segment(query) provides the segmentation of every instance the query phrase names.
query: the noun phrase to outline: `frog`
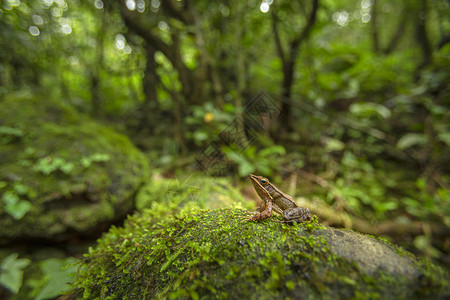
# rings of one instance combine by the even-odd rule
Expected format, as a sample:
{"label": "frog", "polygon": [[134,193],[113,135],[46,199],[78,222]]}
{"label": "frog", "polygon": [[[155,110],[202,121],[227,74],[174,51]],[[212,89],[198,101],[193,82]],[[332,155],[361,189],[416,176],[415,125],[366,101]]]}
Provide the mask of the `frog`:
{"label": "frog", "polygon": [[302,222],[311,220],[311,213],[309,209],[298,205],[291,196],[283,192],[270,182],[266,177],[250,174],[249,177],[259,197],[263,201],[263,205],[259,208],[257,212],[252,212],[250,216],[242,221],[257,221],[264,220],[271,217],[273,211],[274,211],[282,216],[284,220],[281,221],[277,220],[272,221],[284,223],[289,222]]}

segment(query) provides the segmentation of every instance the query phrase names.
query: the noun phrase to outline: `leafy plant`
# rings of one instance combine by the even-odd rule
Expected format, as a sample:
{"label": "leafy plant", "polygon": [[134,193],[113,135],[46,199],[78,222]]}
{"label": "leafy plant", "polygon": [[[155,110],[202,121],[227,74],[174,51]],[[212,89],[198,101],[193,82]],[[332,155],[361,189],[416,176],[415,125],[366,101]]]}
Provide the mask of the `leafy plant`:
{"label": "leafy plant", "polygon": [[356,157],[352,152],[347,150],[344,154],[340,164],[340,170],[341,174],[332,185],[332,187],[327,196],[328,200],[332,201],[337,194],[347,202],[345,204],[348,211],[356,215],[371,219],[375,218],[384,220],[386,212],[394,210],[399,207],[398,201],[387,193],[387,188],[394,183],[385,179],[384,173],[375,169],[374,166],[363,158]]}
{"label": "leafy plant", "polygon": [[[17,181],[13,183],[12,189],[7,190],[3,195],[2,199],[5,205],[5,211],[15,219],[18,220],[22,219],[25,215],[25,214],[31,210],[32,206],[31,202],[27,200],[21,198],[26,197],[32,200],[36,195],[36,191],[33,189]],[[0,182],[0,188],[8,186],[6,182]]]}
{"label": "leafy plant", "polygon": [[43,173],[44,175],[48,175],[58,170],[62,171],[64,174],[68,174],[74,169],[75,165],[71,162],[66,161],[65,159],[56,157],[57,158],[53,158],[50,156],[45,156],[47,157],[40,158],[33,167],[33,170],[39,172]]}
{"label": "leafy plant", "polygon": [[[59,170],[65,174],[69,174],[76,168],[76,164],[59,157],[54,158],[50,156],[45,157],[41,158],[34,164],[33,169],[35,171],[40,172],[45,175],[48,175],[54,172]],[[109,154],[95,153],[87,157],[83,157],[80,162],[82,167],[87,168],[94,162],[103,162],[111,160]]]}
{"label": "leafy plant", "polygon": [[29,282],[33,289],[31,293],[35,300],[51,299],[69,291],[70,291],[70,283],[72,280],[72,274],[76,273],[77,267],[75,264],[78,260],[72,257],[62,259],[58,258],[52,258],[39,262],[40,269],[44,275],[40,279]]}
{"label": "leafy plant", "polygon": [[31,262],[30,260],[26,259],[19,259],[17,253],[12,253],[7,257],[3,260],[0,266],[0,284],[4,286],[14,294],[17,294],[19,290],[22,285],[23,277],[23,269],[27,267]]}
{"label": "leafy plant", "polygon": [[281,156],[285,154],[286,152],[284,147],[279,145],[273,145],[257,151],[256,146],[250,146],[241,152],[235,152],[232,148],[228,147],[224,147],[223,150],[229,159],[237,164],[240,177],[241,176],[245,176],[252,172],[256,172],[259,174],[263,174],[267,176],[271,176],[275,170],[279,169],[281,164]]}
{"label": "leafy plant", "polygon": [[217,135],[229,125],[230,125],[234,118],[235,107],[230,104],[225,104],[222,110],[217,109],[212,103],[208,102],[201,106],[192,106],[193,115],[186,118],[186,124],[195,126],[195,130],[187,133],[189,139],[191,139],[198,145],[202,144],[206,142],[210,142],[217,137]]}
{"label": "leafy plant", "polygon": [[96,153],[87,157],[83,157],[81,161],[82,166],[86,168],[90,166],[93,162],[103,162],[108,161],[110,160],[110,156],[108,154]]}
{"label": "leafy plant", "polygon": [[24,132],[20,129],[4,126],[0,126],[0,145],[3,144],[7,144],[14,140],[15,139],[22,138],[20,137],[24,136]]}

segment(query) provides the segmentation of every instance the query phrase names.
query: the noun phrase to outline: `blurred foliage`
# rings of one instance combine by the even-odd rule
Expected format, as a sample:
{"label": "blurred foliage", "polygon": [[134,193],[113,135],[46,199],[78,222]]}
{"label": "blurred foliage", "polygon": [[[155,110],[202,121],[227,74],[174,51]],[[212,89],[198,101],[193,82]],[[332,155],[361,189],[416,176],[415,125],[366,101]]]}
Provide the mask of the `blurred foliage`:
{"label": "blurred foliage", "polygon": [[1,262],[1,267],[0,284],[8,289],[10,295],[13,295],[11,299],[52,299],[62,294],[69,292],[71,288],[69,284],[72,280],[72,276],[77,269],[75,264],[79,260],[73,257],[61,258],[47,258],[34,261],[27,258],[18,258],[19,254],[14,252],[4,258]]}
{"label": "blurred foliage", "polygon": [[[386,237],[449,267],[450,238],[449,234],[439,235],[429,228],[437,227],[450,233],[450,121],[450,3],[442,0],[360,0],[319,0],[317,14],[308,35],[302,35],[312,3],[256,0],[215,2],[208,1],[140,0],[113,1],[91,0],[1,0],[0,13],[0,103],[17,99],[13,106],[17,121],[28,108],[16,108],[24,96],[37,98],[47,110],[41,118],[52,121],[60,115],[52,103],[64,104],[67,108],[62,125],[40,128],[34,119],[23,118],[23,122],[7,124],[0,117],[0,150],[11,145],[28,144],[44,131],[51,142],[45,151],[31,147],[0,153],[0,160],[9,161],[8,170],[0,170],[1,207],[15,220],[24,220],[33,210],[38,189],[35,182],[10,176],[16,168],[27,171],[26,176],[57,177],[77,177],[99,165],[116,163],[115,157],[101,147],[85,152],[75,158],[67,150],[52,154],[51,145],[61,143],[62,127],[81,128],[86,135],[93,135],[89,122],[82,120],[82,125],[72,125],[78,118],[69,108],[85,114],[128,136],[146,154],[152,165],[168,177],[192,172],[198,165],[196,161],[210,144],[221,152],[209,159],[220,159],[242,178],[252,172],[271,177],[280,188],[296,189],[297,196],[316,197],[340,213],[364,220],[373,226],[388,220],[403,224],[421,223],[422,233]],[[278,110],[287,102],[291,110],[292,128],[284,128],[281,124],[287,114],[257,116],[262,129],[249,122],[249,104],[262,91],[266,91]],[[279,54],[280,44],[285,57],[295,57],[290,99],[282,99],[286,63]],[[50,194],[53,188],[67,195],[76,185],[66,183],[55,187],[44,184],[43,189]],[[107,180],[102,176],[89,173],[93,182]],[[15,290],[18,285],[17,275],[7,286]],[[316,179],[301,177],[301,171],[316,175]],[[229,142],[223,135],[233,136],[242,140]],[[98,133],[98,142],[103,141],[107,133]],[[118,174],[117,178],[128,178],[130,175]],[[126,168],[123,162],[115,172]]]}
{"label": "blurred foliage", "polygon": [[238,168],[238,172],[241,177],[243,177],[251,173],[265,174],[267,176],[272,176],[274,171],[278,170],[282,162],[282,156],[286,154],[286,151],[283,146],[277,145],[271,145],[259,150],[254,146],[250,146],[241,151],[235,151],[232,149],[237,147],[224,147],[224,152],[231,161],[237,164]]}
{"label": "blurred foliage", "polygon": [[13,293],[17,293],[22,285],[23,273],[23,269],[30,264],[30,260],[26,259],[18,259],[18,253],[11,253],[8,257],[4,258],[0,266],[1,270],[0,277],[0,284],[4,286],[8,289]]}
{"label": "blurred foliage", "polygon": [[73,279],[73,275],[77,270],[77,266],[74,264],[79,261],[71,256],[67,258],[50,258],[39,262],[39,267],[42,274],[39,279],[29,280],[28,282],[31,287],[30,296],[37,300],[48,299],[54,298],[71,290],[70,283]]}

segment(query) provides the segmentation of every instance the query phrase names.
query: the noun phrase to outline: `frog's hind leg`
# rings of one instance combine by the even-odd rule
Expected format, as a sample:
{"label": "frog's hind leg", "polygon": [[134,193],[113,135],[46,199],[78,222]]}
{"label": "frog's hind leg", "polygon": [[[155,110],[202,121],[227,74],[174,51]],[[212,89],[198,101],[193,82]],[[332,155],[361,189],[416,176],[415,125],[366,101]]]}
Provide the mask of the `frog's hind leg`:
{"label": "frog's hind leg", "polygon": [[[274,203],[273,208],[274,211],[282,216],[283,216],[283,212],[281,208],[275,204]],[[281,221],[273,219],[271,220],[273,221],[282,223],[291,222],[293,221],[289,221],[285,220]]]}
{"label": "frog's hind leg", "polygon": [[295,219],[293,219],[287,220],[288,219],[278,220],[272,219],[272,221],[280,223],[291,223],[298,222],[302,222],[304,221],[299,218]]}
{"label": "frog's hind leg", "polygon": [[281,215],[283,215],[283,212],[280,207],[275,204],[274,206],[273,204],[273,210],[277,213]]}
{"label": "frog's hind leg", "polygon": [[282,212],[282,215],[284,219],[284,220],[281,221],[275,220],[274,221],[282,223],[297,222],[301,222],[310,221],[311,219],[310,211],[308,208],[300,207],[296,207],[294,208],[287,209]]}

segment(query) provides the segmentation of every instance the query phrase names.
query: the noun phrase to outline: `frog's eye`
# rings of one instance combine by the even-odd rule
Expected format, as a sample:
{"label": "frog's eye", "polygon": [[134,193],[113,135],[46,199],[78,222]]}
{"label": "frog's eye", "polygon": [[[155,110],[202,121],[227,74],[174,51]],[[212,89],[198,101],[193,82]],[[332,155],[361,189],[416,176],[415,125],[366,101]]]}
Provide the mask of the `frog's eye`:
{"label": "frog's eye", "polygon": [[261,183],[264,184],[268,183],[267,182],[267,180],[263,178],[262,180],[261,178]]}

